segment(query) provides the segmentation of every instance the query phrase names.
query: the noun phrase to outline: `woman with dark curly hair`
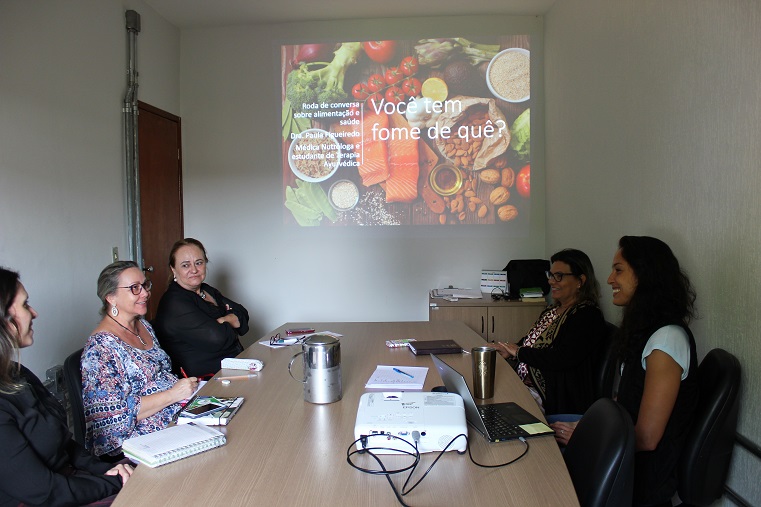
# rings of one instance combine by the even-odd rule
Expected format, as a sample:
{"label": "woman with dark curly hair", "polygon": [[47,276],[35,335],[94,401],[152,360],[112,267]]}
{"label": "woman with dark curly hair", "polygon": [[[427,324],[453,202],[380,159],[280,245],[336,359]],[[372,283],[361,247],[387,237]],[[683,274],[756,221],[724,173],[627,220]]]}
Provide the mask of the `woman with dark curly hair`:
{"label": "woman with dark curly hair", "polygon": [[[696,346],[688,325],[695,314],[695,291],[670,248],[663,241],[650,237],[623,236],[619,242],[619,248],[613,259],[613,269],[608,281],[613,290],[613,303],[624,308],[620,330],[621,348],[621,376],[617,398],[630,414],[635,425],[636,442],[634,506],[669,506],[677,488],[676,465],[698,398]],[[561,442],[572,433],[573,424],[555,423],[556,436]]]}

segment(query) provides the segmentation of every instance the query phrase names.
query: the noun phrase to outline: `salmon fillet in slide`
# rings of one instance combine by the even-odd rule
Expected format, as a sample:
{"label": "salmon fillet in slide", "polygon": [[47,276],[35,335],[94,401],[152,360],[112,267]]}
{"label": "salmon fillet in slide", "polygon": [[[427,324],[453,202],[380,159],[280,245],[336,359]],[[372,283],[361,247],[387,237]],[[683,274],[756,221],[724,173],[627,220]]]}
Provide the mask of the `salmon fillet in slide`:
{"label": "salmon fillet in slide", "polygon": [[[418,197],[419,162],[418,140],[410,138],[399,139],[400,132],[396,129],[394,138],[390,139],[388,144],[389,158],[389,176],[385,183],[386,197],[386,202],[412,202]],[[410,133],[408,126],[406,135]]]}
{"label": "salmon fillet in slide", "polygon": [[386,141],[373,138],[373,126],[377,123],[376,129],[387,129],[389,125],[388,115],[384,113],[378,114],[368,111],[363,120],[362,127],[362,143],[355,150],[358,155],[358,168],[359,174],[362,178],[363,185],[370,186],[385,181],[389,177],[388,150]]}

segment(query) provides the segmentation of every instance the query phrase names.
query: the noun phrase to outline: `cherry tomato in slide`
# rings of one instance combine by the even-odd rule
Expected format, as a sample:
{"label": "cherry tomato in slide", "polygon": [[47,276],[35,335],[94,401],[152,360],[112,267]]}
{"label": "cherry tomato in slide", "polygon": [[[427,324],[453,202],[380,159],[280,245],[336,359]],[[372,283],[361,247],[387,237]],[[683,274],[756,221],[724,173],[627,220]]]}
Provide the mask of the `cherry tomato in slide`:
{"label": "cherry tomato in slide", "polygon": [[368,89],[371,93],[377,92],[382,89],[386,86],[386,82],[384,77],[380,74],[372,74],[368,79],[367,85]]}
{"label": "cherry tomato in slide", "polygon": [[367,41],[362,43],[365,52],[370,59],[378,63],[386,63],[393,58],[396,48],[396,41]]}
{"label": "cherry tomato in slide", "polygon": [[396,86],[390,86],[386,91],[385,96],[385,100],[390,103],[397,104],[405,100],[405,95],[403,91],[400,87]]}
{"label": "cherry tomato in slide", "polygon": [[373,104],[378,107],[380,107],[380,105],[383,99],[383,95],[381,93],[375,92],[368,97],[367,100],[368,103]]}
{"label": "cherry tomato in slide", "polygon": [[406,76],[410,76],[417,73],[419,67],[418,60],[414,57],[408,56],[403,58],[399,66],[402,72]]}
{"label": "cherry tomato in slide", "polygon": [[389,67],[385,74],[385,80],[388,85],[393,85],[401,81],[404,77],[401,71],[396,67]]}
{"label": "cherry tomato in slide", "polygon": [[421,89],[421,82],[417,78],[409,77],[402,82],[402,89],[406,95],[412,97],[416,97],[420,93]]}
{"label": "cherry tomato in slide", "polygon": [[352,94],[355,99],[359,100],[363,100],[367,98],[370,94],[366,83],[357,83],[352,89]]}
{"label": "cherry tomato in slide", "polygon": [[530,164],[523,167],[518,174],[516,178],[516,186],[518,193],[522,196],[526,198],[530,197]]}

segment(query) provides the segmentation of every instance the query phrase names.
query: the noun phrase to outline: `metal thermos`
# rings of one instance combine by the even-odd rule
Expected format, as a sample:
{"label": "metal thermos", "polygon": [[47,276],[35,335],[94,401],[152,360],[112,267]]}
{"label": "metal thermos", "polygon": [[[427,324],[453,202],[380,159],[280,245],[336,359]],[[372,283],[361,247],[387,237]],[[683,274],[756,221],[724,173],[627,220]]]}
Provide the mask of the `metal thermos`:
{"label": "metal thermos", "polygon": [[494,392],[496,357],[497,353],[496,348],[485,346],[471,348],[473,372],[474,397],[478,399],[484,399],[493,398]]}
{"label": "metal thermos", "polygon": [[[294,379],[304,384],[304,400],[311,403],[320,404],[334,403],[342,398],[342,388],[340,343],[338,339],[332,336],[318,334],[309,337],[302,345],[302,351],[294,355],[291,359],[288,366],[289,372]],[[294,377],[291,368],[294,361],[299,355],[303,355],[303,380]]]}

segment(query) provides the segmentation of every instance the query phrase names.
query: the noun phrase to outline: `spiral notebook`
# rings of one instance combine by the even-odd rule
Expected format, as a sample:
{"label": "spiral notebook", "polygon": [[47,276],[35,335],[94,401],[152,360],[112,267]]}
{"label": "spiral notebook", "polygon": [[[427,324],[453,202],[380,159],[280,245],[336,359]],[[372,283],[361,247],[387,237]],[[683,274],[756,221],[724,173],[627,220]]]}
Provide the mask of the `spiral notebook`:
{"label": "spiral notebook", "polygon": [[173,426],[151,433],[124,440],[122,448],[125,456],[153,468],[224,445],[226,441],[225,435],[216,429],[201,424],[191,423]]}

